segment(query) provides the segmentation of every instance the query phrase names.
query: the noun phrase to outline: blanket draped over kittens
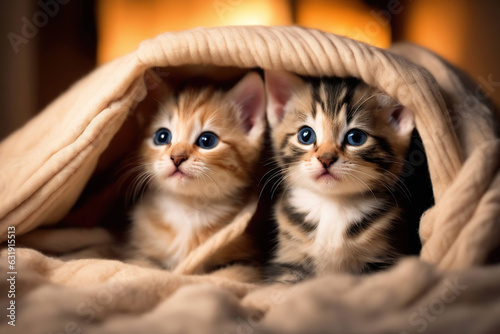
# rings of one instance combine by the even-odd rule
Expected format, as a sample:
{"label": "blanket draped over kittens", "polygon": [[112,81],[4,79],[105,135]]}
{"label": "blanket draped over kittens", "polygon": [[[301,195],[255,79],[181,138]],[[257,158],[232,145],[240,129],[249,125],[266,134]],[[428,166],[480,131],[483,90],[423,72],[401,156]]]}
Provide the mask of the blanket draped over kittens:
{"label": "blanket draped over kittens", "polygon": [[[27,124],[0,143],[1,194],[0,213],[1,239],[7,240],[7,226],[15,227],[17,333],[83,332],[87,333],[188,332],[322,333],[347,331],[390,333],[497,332],[500,309],[499,265],[500,149],[496,109],[472,81],[441,58],[420,47],[406,44],[383,50],[336,35],[297,27],[220,27],[166,33],[142,43],[138,50],[100,67],[71,87]],[[84,260],[61,260],[33,249],[21,248],[20,239],[39,226],[64,221],[71,227],[91,227],[95,223],[114,222],[116,217],[107,214],[117,193],[110,187],[117,163],[130,149],[131,143],[140,141],[130,117],[154,102],[156,74],[170,81],[189,70],[193,71],[203,71],[215,80],[232,80],[250,69],[282,70],[308,76],[355,77],[384,92],[414,113],[415,122],[427,154],[435,205],[422,216],[419,232],[423,241],[421,256],[403,260],[388,271],[359,276],[333,274],[293,285],[258,286],[218,277],[190,275],[196,267],[216,250],[243,233],[253,212],[251,205],[202,249],[193,251],[193,262],[180,264],[173,272],[140,267],[118,261],[99,258],[100,253],[87,254]],[[96,245],[108,246],[109,240],[96,231],[81,230],[79,237],[91,234]],[[45,235],[41,244],[74,243],[77,238],[59,239]],[[1,272],[9,272],[8,248],[2,250]],[[0,332],[9,332],[13,329],[5,321],[0,324]],[[1,305],[8,305],[7,294],[1,294]],[[2,280],[2,291],[9,291],[8,281]]]}

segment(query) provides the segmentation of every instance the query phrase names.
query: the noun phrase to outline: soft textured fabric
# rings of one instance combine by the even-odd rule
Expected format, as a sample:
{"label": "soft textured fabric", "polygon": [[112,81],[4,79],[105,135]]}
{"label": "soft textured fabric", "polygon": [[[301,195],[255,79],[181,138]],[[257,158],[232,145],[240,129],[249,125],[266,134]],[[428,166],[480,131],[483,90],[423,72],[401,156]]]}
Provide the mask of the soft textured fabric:
{"label": "soft textured fabric", "polygon": [[[9,326],[5,318],[0,325],[1,332],[37,333],[62,332],[112,333],[165,332],[249,333],[392,332],[488,332],[495,333],[500,327],[500,267],[495,263],[500,243],[500,142],[498,138],[498,123],[493,106],[467,77],[435,55],[414,45],[398,45],[388,50],[382,50],[340,36],[294,27],[225,27],[166,33],[142,43],[137,51],[102,66],[77,83],[28,123],[0,144],[0,238],[7,239],[7,226],[15,226],[17,237],[41,225],[59,222],[69,211],[81,193],[109,144],[131,112],[148,94],[145,77],[151,68],[196,65],[289,70],[304,75],[355,76],[385,91],[415,113],[417,126],[426,150],[436,204],[421,219],[420,235],[424,244],[420,258],[406,259],[389,271],[367,276],[332,275],[293,286],[267,286],[246,284],[218,276],[191,276],[187,275],[208,255],[243,232],[255,209],[253,202],[230,225],[198,249],[172,273],[139,267],[113,260],[93,259],[65,261],[48,257],[34,250],[17,248],[16,306],[17,314],[16,328]],[[7,272],[7,253],[4,249],[0,262],[1,272]],[[0,297],[3,311],[9,301],[4,292]],[[2,291],[8,291],[7,281],[2,280]]]}

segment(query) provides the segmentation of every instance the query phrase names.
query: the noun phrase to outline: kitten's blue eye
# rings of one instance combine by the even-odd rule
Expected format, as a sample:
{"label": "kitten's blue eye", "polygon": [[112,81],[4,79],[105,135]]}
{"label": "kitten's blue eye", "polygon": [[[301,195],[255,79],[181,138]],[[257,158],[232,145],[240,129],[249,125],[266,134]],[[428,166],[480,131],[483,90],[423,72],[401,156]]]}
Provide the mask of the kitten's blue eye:
{"label": "kitten's blue eye", "polygon": [[313,129],[309,127],[305,126],[300,129],[298,133],[298,138],[299,142],[306,145],[310,145],[314,143],[316,140],[316,135]]}
{"label": "kitten's blue eye", "polygon": [[198,138],[196,142],[196,144],[200,147],[204,149],[211,149],[218,145],[218,141],[219,141],[217,136],[213,133],[209,132],[203,132]]}
{"label": "kitten's blue eye", "polygon": [[349,131],[348,131],[345,137],[345,139],[348,145],[356,146],[360,146],[366,142],[367,138],[368,137],[366,133],[358,129],[353,129]]}
{"label": "kitten's blue eye", "polygon": [[157,145],[165,145],[170,144],[172,137],[171,131],[165,128],[159,128],[161,129],[157,130],[154,136],[154,144]]}

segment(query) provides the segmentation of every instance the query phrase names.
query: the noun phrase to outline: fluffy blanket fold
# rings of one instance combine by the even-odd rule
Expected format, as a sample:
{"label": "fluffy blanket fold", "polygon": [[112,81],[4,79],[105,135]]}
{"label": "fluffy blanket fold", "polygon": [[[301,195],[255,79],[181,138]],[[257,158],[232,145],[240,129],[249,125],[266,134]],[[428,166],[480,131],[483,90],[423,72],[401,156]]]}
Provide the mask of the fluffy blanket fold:
{"label": "fluffy blanket fold", "polygon": [[[367,276],[332,275],[291,286],[247,284],[219,276],[199,276],[189,275],[204,258],[242,232],[255,210],[255,203],[250,203],[232,224],[195,252],[172,273],[104,259],[63,260],[49,257],[33,249],[15,248],[15,269],[9,268],[7,247],[1,252],[0,267],[3,273],[15,271],[15,298],[7,297],[12,281],[2,280],[1,310],[8,315],[11,301],[15,299],[16,327],[9,325],[7,316],[0,324],[1,333],[134,333],[141,332],[274,333],[373,332],[388,333],[454,332],[461,333],[498,332],[500,325],[500,268],[497,263],[500,251],[500,145],[496,110],[465,75],[432,53],[417,46],[404,44],[383,50],[339,36],[296,27],[225,27],[166,33],[142,43],[138,50],[98,68],[73,86],[26,125],[0,143],[0,239],[7,241],[7,228],[14,225],[17,239],[39,226],[58,222],[67,215],[95,171],[105,169],[115,157],[113,151],[127,151],[127,141],[109,150],[128,117],[147,96],[153,94],[159,79],[157,67],[174,74],[176,67],[189,65],[198,68],[224,67],[229,72],[237,68],[281,69],[307,75],[355,76],[383,90],[412,110],[426,151],[436,204],[421,219],[420,231],[423,247],[420,258],[407,258],[389,271]],[[109,242],[106,236],[100,235],[99,240]]]}

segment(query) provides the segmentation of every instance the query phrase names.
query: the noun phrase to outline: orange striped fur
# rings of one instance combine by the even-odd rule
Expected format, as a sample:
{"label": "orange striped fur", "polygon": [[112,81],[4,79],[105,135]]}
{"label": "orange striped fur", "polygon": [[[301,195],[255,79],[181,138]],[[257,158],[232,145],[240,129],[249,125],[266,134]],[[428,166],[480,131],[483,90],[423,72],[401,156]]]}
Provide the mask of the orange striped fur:
{"label": "orange striped fur", "polygon": [[[133,212],[133,224],[130,236],[130,244],[135,258],[172,270],[191,252],[232,220],[247,202],[255,189],[254,174],[260,156],[265,125],[265,92],[262,80],[256,72],[250,72],[227,92],[208,87],[198,89],[188,88],[165,99],[162,103],[141,149],[143,172],[141,176],[149,184],[147,193]],[[251,257],[250,242],[245,241],[228,251],[222,252],[205,267],[206,271],[237,260],[244,260]],[[199,140],[206,133],[214,134],[219,141],[213,148],[203,147]],[[165,129],[171,132],[171,141],[159,143],[154,141],[165,139],[157,134]]]}

